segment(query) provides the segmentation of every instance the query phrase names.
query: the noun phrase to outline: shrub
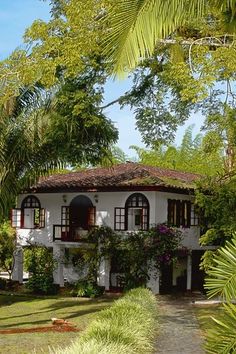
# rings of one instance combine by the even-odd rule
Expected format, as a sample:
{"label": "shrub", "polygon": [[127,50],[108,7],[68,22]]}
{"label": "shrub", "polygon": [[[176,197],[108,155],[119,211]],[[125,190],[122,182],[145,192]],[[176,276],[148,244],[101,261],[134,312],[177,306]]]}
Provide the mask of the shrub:
{"label": "shrub", "polygon": [[81,280],[76,283],[74,288],[71,293],[76,296],[81,297],[85,297],[94,298],[100,296],[104,293],[105,289],[104,287],[100,286],[99,287],[96,283],[87,281],[88,280]]}
{"label": "shrub", "polygon": [[53,353],[62,354],[62,353],[69,354],[79,353],[82,354],[93,354],[97,353],[104,354],[118,354],[127,353],[132,354],[151,353],[153,350],[153,344],[154,334],[157,327],[157,305],[155,296],[148,289],[134,289],[126,294],[123,298],[118,300],[109,308],[100,312],[97,317],[90,325],[81,337],[66,349],[56,351]]}
{"label": "shrub", "polygon": [[26,270],[30,272],[30,277],[26,285],[26,287],[34,293],[39,294],[56,294],[58,290],[58,286],[53,283],[53,272],[55,265],[55,260],[53,259],[53,255],[51,250],[45,247],[39,246],[34,246],[26,250],[25,254],[26,262],[25,261]]}
{"label": "shrub", "polygon": [[5,290],[7,286],[7,280],[3,278],[0,278],[0,288],[1,290]]}
{"label": "shrub", "polygon": [[14,265],[14,257],[13,255],[16,248],[16,230],[11,227],[10,222],[6,221],[8,222],[3,222],[0,226],[0,269],[7,272],[11,276]]}

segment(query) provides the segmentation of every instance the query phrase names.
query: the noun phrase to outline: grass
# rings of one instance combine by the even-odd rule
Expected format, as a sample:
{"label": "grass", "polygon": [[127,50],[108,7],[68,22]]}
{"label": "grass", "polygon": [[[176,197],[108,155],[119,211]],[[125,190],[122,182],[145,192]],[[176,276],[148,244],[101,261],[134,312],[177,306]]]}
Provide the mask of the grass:
{"label": "grass", "polygon": [[223,308],[221,305],[207,306],[204,305],[204,307],[197,307],[199,306],[194,307],[194,311],[198,320],[201,331],[202,329],[203,334],[206,334],[206,330],[209,329],[213,322],[212,317],[215,317],[222,314],[220,313],[223,313]]}
{"label": "grass", "polygon": [[59,350],[52,350],[52,353],[61,354],[119,354],[147,354],[153,352],[154,339],[157,328],[157,301],[153,294],[148,289],[133,289],[122,298],[115,302],[111,307],[100,312],[90,324],[81,337],[76,340],[67,349]]}
{"label": "grass", "polygon": [[[30,328],[51,325],[51,317],[61,318],[69,321],[76,325],[79,329],[84,330],[94,318],[95,314],[109,306],[113,302],[114,298],[108,297],[104,297],[96,299],[74,298],[59,297],[41,298],[28,297],[15,295],[0,295],[0,329],[23,328]],[[45,333],[34,333],[12,334],[0,334],[0,353],[28,354],[29,353],[49,353],[49,347],[56,346],[64,347],[69,345],[78,336],[80,332],[49,332]]]}

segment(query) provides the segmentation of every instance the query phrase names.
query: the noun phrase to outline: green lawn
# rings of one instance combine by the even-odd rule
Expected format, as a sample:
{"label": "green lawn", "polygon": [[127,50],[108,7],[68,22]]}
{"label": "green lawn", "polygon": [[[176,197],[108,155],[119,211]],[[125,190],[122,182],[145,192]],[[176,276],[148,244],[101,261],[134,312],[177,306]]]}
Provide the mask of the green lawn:
{"label": "green lawn", "polygon": [[[114,298],[108,297],[104,297],[97,299],[71,298],[62,297],[40,298],[35,298],[23,297],[12,295],[0,295],[0,330],[4,329],[19,328],[28,328],[51,325],[51,318],[53,317],[65,319],[77,325],[79,329],[83,330],[94,317],[97,312],[108,306],[113,302]],[[9,334],[0,334],[0,353],[24,354],[27,353],[49,353],[49,346],[66,346],[80,334],[77,332],[49,332],[45,333],[31,333]]]}

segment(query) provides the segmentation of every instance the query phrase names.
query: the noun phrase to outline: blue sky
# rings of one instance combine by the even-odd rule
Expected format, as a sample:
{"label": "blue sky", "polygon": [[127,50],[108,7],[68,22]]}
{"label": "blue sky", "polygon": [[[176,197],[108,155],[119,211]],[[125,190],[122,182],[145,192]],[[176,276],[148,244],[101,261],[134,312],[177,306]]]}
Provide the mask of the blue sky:
{"label": "blue sky", "polygon": [[[14,49],[22,44],[22,37],[26,28],[36,19],[48,20],[50,17],[50,10],[49,1],[31,0],[0,0],[0,59],[3,59],[9,55]],[[130,145],[134,145],[143,146],[140,135],[136,129],[135,131],[135,121],[132,112],[128,109],[120,110],[117,104],[108,108],[106,112],[107,116],[113,121],[114,121],[119,130],[120,137],[119,140],[118,145],[128,156],[133,156],[134,154],[133,150],[128,149]],[[105,95],[106,102],[116,99],[121,94],[128,90],[129,86],[128,80],[122,81],[110,81],[106,86]],[[194,134],[198,133],[203,120],[200,115],[196,116],[191,118],[184,126],[179,128],[176,135],[176,145],[180,144],[184,131],[189,124],[195,124]]]}

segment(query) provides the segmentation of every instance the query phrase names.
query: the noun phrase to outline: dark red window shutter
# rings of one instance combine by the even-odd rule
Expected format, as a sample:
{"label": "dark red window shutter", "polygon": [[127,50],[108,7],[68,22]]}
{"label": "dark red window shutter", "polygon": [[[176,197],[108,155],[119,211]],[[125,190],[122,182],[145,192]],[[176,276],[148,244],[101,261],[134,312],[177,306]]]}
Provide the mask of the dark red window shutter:
{"label": "dark red window shutter", "polygon": [[95,226],[96,222],[96,207],[89,207],[88,210],[88,228],[92,227],[90,226]]}
{"label": "dark red window shutter", "polygon": [[39,228],[44,228],[45,226],[45,209],[43,208],[40,209],[39,220]]}
{"label": "dark red window shutter", "polygon": [[22,226],[22,213],[21,209],[17,208],[13,208],[15,209],[11,209],[11,226],[15,228],[21,228]]}
{"label": "dark red window shutter", "polygon": [[114,219],[114,230],[119,231],[124,231],[126,229],[125,224],[125,208],[117,207],[115,208]]}
{"label": "dark red window shutter", "polygon": [[186,201],[187,207],[187,220],[186,227],[190,228],[191,224],[191,201]]}
{"label": "dark red window shutter", "polygon": [[69,226],[70,211],[70,207],[68,206],[62,206],[61,209],[61,225]]}
{"label": "dark red window shutter", "polygon": [[173,225],[173,200],[169,199],[168,200],[168,211],[167,220],[169,225]]}

